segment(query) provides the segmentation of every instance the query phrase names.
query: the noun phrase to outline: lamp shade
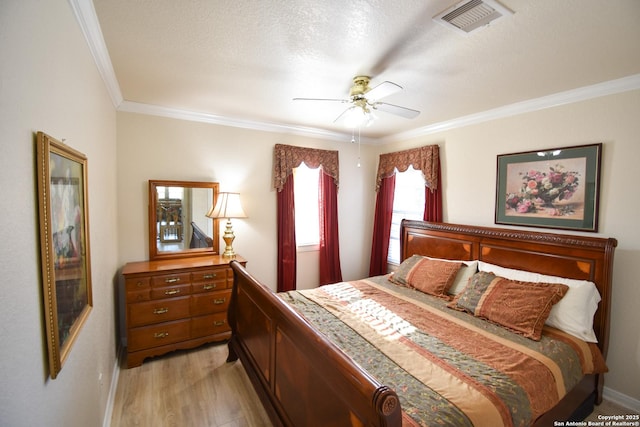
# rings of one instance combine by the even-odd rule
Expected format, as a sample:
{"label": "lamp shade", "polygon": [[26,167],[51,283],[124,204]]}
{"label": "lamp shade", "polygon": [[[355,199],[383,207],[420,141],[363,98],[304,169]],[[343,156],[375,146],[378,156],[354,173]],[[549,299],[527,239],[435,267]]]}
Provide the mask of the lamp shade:
{"label": "lamp shade", "polygon": [[205,216],[212,218],[245,218],[247,217],[241,205],[239,193],[234,193],[220,192],[218,196],[216,204],[209,211]]}

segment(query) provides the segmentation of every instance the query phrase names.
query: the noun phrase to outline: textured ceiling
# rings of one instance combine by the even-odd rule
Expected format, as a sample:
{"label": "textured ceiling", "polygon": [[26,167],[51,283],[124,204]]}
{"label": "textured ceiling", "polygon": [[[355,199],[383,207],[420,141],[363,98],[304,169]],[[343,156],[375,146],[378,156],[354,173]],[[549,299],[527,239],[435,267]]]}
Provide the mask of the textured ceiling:
{"label": "textured ceiling", "polygon": [[383,138],[516,103],[640,74],[640,0],[504,0],[500,2],[515,13],[469,35],[460,34],[433,21],[432,17],[457,2],[453,0],[354,0],[254,1],[240,0],[93,0],[100,26],[124,101],[211,115],[237,121],[261,123],[350,134],[342,124],[332,122],[346,108],[345,104],[293,101],[293,97],[346,98],[354,75],[371,75],[371,87],[387,79],[405,88],[383,100],[422,111],[417,118],[409,120],[378,111],[378,119],[361,133],[370,138]]}

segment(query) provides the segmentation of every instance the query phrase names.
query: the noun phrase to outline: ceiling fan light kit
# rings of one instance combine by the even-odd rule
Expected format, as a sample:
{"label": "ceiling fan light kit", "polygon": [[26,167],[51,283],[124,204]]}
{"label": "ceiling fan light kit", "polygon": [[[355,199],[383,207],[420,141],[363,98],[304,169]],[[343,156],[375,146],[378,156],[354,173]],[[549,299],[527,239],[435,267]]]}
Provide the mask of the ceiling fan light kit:
{"label": "ceiling fan light kit", "polygon": [[349,99],[303,98],[294,98],[294,101],[302,100],[311,101],[324,101],[345,103],[352,104],[333,121],[336,122],[343,120],[345,125],[349,128],[357,128],[370,126],[377,117],[372,110],[378,110],[390,113],[405,118],[414,118],[418,116],[420,112],[416,110],[384,102],[378,101],[381,99],[403,90],[401,86],[395,83],[389,81],[385,81],[372,88],[369,85],[371,78],[368,76],[360,75],[353,78],[353,84],[349,91]]}
{"label": "ceiling fan light kit", "polygon": [[344,123],[347,128],[352,129],[364,127],[369,127],[377,118],[366,105],[354,105],[343,112],[334,122],[336,122],[343,118]]}

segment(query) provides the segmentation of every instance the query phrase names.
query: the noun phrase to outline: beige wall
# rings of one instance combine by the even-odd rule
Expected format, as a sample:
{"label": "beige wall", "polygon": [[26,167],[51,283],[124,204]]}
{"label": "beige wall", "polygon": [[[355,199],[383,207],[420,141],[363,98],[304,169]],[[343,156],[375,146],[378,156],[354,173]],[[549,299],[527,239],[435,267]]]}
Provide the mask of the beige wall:
{"label": "beige wall", "polygon": [[617,238],[618,246],[615,252],[610,346],[607,360],[610,370],[605,378],[605,387],[636,400],[630,404],[640,405],[640,334],[636,333],[640,321],[640,287],[635,272],[636,265],[640,260],[640,229],[638,222],[640,207],[640,193],[635,175],[640,159],[640,144],[637,139],[640,134],[640,91],[634,91],[479,124],[411,140],[389,144],[381,148],[380,152],[389,152],[434,143],[441,145],[444,189],[445,222],[493,226],[496,176],[496,156],[500,154],[602,142],[604,146],[602,159],[599,236]]}
{"label": "beige wall", "polygon": [[[63,1],[10,0],[0,2],[0,134],[2,153],[0,157],[0,182],[3,204],[0,228],[0,270],[2,274],[2,289],[0,296],[0,424],[4,426],[99,426],[103,421],[116,360],[116,337],[114,317],[114,278],[117,267],[115,132],[116,120],[114,108],[68,3]],[[35,163],[35,136],[36,131],[43,131],[58,139],[66,138],[66,143],[87,156],[91,253],[94,306],[56,380],[49,379],[45,335],[39,253],[38,212]]]}
{"label": "beige wall", "polygon": [[[121,112],[117,113],[119,225],[118,239],[120,264],[148,258],[147,210],[148,202],[148,179],[163,179],[219,182],[221,191],[239,192],[247,218],[234,220],[233,225],[236,238],[233,244],[235,251],[247,259],[250,272],[273,289],[276,289],[277,272],[276,193],[272,186],[273,147],[278,143],[340,151],[340,181],[338,194],[340,245],[343,276],[347,279],[361,278],[368,272],[372,222],[371,212],[374,201],[374,179],[377,160],[371,148],[363,147],[361,167],[357,167],[357,145],[349,142],[350,136],[343,141],[322,140],[294,135],[241,129],[174,119]],[[299,280],[302,288],[317,284],[317,252],[300,253]]]}

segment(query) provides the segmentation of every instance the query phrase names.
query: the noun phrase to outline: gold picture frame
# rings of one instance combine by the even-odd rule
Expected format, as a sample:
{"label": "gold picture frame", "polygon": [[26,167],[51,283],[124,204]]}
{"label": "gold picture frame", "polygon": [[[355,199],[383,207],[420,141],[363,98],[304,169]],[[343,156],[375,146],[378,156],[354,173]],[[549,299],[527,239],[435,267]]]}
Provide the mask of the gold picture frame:
{"label": "gold picture frame", "polygon": [[87,159],[85,155],[42,132],[37,132],[37,167],[42,277],[46,334],[48,346],[49,372],[52,379],[56,378],[93,306],[92,295],[90,261],[87,185]]}

